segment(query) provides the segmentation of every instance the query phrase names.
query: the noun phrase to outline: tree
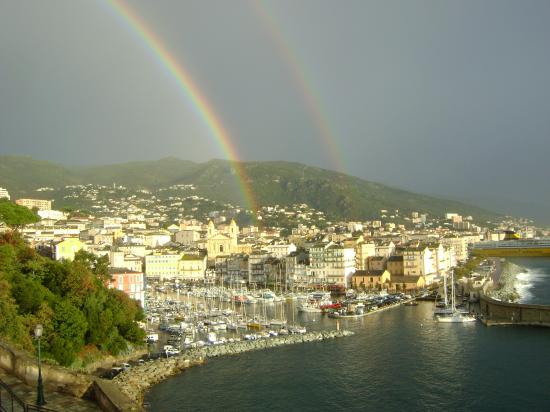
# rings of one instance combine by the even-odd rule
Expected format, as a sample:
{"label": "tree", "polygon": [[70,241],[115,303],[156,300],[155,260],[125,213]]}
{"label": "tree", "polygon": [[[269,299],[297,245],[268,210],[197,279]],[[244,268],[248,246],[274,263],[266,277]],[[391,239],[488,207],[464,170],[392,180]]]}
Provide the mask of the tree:
{"label": "tree", "polygon": [[20,227],[29,224],[38,222],[40,220],[39,216],[38,216],[29,209],[23,206],[20,206],[8,200],[2,199],[0,202],[0,221],[4,222],[9,227],[16,230]]}
{"label": "tree", "polygon": [[73,261],[55,261],[39,255],[25,244],[17,231],[10,231],[0,235],[0,337],[22,348],[32,351],[31,331],[38,322],[43,325],[42,349],[45,358],[52,358],[63,365],[71,365],[78,357],[82,357],[82,350],[87,344],[85,354],[92,350],[99,350],[115,355],[126,349],[129,343],[142,344],[145,334],[137,322],[144,319],[143,311],[137,302],[119,290],[107,288],[106,281],[109,276],[107,259],[98,257],[84,252],[78,253]]}
{"label": "tree", "polygon": [[54,329],[53,337],[50,343],[50,352],[62,365],[67,366],[73,362],[79,352],[85,344],[84,338],[88,325],[84,316],[79,310],[67,301],[59,300],[55,306],[54,316],[53,321]]}

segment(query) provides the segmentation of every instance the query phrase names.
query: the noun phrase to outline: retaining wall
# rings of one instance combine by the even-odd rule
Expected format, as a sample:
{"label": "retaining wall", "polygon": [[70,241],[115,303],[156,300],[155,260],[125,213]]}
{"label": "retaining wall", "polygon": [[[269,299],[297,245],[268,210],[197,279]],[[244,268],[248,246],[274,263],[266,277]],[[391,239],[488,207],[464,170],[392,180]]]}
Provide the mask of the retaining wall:
{"label": "retaining wall", "polygon": [[480,296],[480,309],[483,321],[487,326],[496,325],[520,325],[541,326],[550,327],[550,305],[537,305],[513,303],[509,303],[496,300],[484,295]]}

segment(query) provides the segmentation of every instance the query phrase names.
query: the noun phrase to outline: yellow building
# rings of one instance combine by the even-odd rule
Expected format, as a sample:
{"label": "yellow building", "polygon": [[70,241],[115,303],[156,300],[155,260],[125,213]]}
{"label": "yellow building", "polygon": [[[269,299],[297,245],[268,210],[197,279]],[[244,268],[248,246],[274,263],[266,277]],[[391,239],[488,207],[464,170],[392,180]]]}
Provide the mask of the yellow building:
{"label": "yellow building", "polygon": [[178,278],[184,280],[202,280],[205,278],[205,274],[207,266],[207,257],[204,255],[190,255],[183,255],[179,263],[179,274]]}
{"label": "yellow building", "polygon": [[235,221],[233,219],[230,224],[223,227],[223,230],[219,231],[216,229],[212,221],[209,221],[207,228],[207,233],[206,246],[209,259],[214,259],[218,256],[231,254],[239,252],[237,244],[239,229]]}
{"label": "yellow building", "polygon": [[371,271],[365,270],[358,270],[352,275],[351,282],[353,289],[376,289],[380,290],[386,288],[387,284],[391,279],[391,275],[389,271],[385,270],[375,270]]}
{"label": "yellow building", "polygon": [[183,255],[182,253],[157,253],[145,256],[145,270],[147,278],[157,278],[161,280],[175,278],[179,277],[180,267],[180,261]]}
{"label": "yellow building", "polygon": [[375,243],[371,242],[359,241],[355,247],[356,259],[356,268],[359,270],[365,270],[368,268],[367,259],[370,257],[375,256],[376,252]]}
{"label": "yellow building", "polygon": [[394,291],[412,291],[422,289],[426,286],[426,284],[424,276],[406,275],[402,276],[392,276],[390,284],[390,289]]}
{"label": "yellow building", "polygon": [[77,238],[66,238],[62,240],[54,243],[52,248],[53,256],[54,260],[60,260],[64,259],[69,260],[74,260],[75,254],[80,250],[86,250],[86,245]]}

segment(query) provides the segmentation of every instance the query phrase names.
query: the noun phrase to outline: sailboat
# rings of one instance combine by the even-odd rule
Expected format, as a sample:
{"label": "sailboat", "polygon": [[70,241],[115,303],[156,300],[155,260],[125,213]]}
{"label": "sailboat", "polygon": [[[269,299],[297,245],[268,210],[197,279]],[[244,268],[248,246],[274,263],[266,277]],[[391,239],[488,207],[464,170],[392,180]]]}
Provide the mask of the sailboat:
{"label": "sailboat", "polygon": [[438,316],[437,318],[438,322],[447,323],[458,323],[473,322],[477,320],[475,317],[469,314],[462,313],[462,312],[456,309],[455,299],[454,280],[454,271],[451,274],[451,307],[450,314],[443,316]]}

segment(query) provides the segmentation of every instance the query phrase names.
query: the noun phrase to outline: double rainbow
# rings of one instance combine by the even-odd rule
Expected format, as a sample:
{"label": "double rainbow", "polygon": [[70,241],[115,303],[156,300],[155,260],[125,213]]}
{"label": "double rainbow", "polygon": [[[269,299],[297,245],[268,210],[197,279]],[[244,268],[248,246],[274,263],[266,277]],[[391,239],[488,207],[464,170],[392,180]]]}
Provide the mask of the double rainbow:
{"label": "double rainbow", "polygon": [[223,126],[221,121],[197,85],[192,79],[181,63],[179,63],[162,42],[138,15],[127,5],[121,0],[106,0],[106,2],[114,12],[128,27],[132,31],[137,35],[159,63],[163,66],[175,81],[178,87],[185,97],[192,105],[208,129],[211,135],[230,161],[236,173],[237,181],[240,190],[246,207],[256,212],[257,207],[244,166],[240,159],[235,146],[228,133]]}
{"label": "double rainbow", "polygon": [[321,142],[332,169],[342,172],[345,172],[345,160],[337,142],[332,128],[329,123],[327,114],[321,99],[306,68],[292,44],[278,23],[272,11],[266,2],[262,0],[250,0],[250,4],[269,35],[276,48],[279,55],[290,73],[293,82],[301,94],[315,126],[318,131]]}

